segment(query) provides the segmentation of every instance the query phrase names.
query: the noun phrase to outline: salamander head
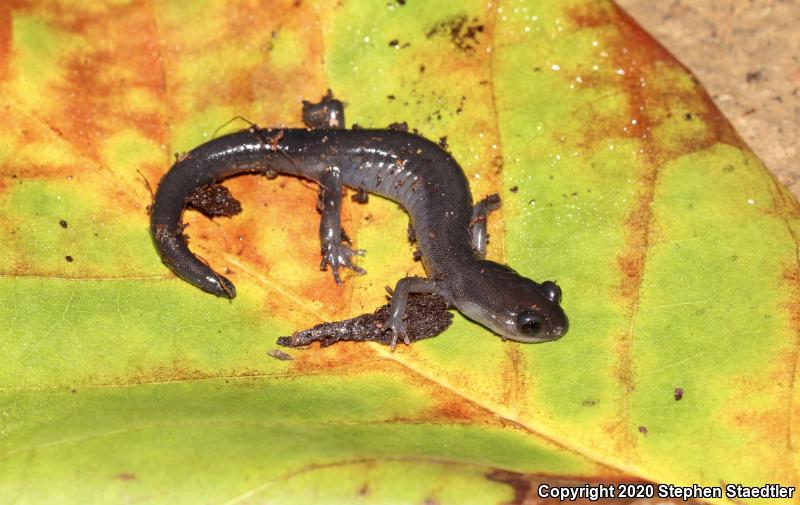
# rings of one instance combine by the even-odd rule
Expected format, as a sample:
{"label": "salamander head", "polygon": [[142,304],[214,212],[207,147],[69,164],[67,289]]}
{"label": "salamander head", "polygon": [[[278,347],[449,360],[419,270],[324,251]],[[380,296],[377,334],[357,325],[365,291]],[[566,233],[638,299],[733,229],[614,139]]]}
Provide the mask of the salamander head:
{"label": "salamander head", "polygon": [[521,276],[508,267],[486,260],[480,260],[479,265],[479,274],[472,285],[475,289],[471,291],[471,300],[463,300],[455,305],[468,317],[484,325],[505,339],[528,343],[546,342],[559,339],[568,331],[568,319],[560,305],[561,291],[555,282],[547,281],[540,284]]}

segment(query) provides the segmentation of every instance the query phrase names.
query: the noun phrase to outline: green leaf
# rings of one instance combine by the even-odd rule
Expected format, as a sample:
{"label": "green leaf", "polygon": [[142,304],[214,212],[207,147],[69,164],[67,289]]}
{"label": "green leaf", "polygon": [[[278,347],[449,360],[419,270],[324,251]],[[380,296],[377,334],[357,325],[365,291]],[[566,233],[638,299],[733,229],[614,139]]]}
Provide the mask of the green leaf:
{"label": "green leaf", "polygon": [[[204,2],[0,4],[0,96],[6,118],[0,130],[0,389],[0,501],[25,503],[154,502],[175,503],[500,503],[537,496],[535,482],[646,481],[719,487],[723,483],[798,485],[796,381],[800,328],[800,207],[745,146],[693,77],[610,2],[341,1]],[[395,204],[373,197],[367,205],[346,204],[345,227],[367,255],[361,263],[370,273],[337,287],[328,272],[319,272],[315,186],[301,180],[240,177],[225,183],[245,207],[241,216],[213,221],[187,211],[192,248],[238,285],[234,302],[214,298],[176,278],[160,263],[148,235],[149,193],[179,153],[246,123],[225,124],[237,115],[262,125],[300,126],[301,99],[318,99],[328,88],[347,104],[347,123],[379,128],[402,120],[431,140],[443,138],[466,172],[476,198],[500,191],[504,207],[491,217],[489,255],[538,280],[558,279],[572,327],[563,340],[541,346],[505,342],[460,315],[444,335],[390,352],[379,345],[347,344],[293,351],[294,361],[269,358],[276,337],[324,321],[350,317],[384,303],[384,286],[407,274],[424,274],[405,239],[407,216]]]}

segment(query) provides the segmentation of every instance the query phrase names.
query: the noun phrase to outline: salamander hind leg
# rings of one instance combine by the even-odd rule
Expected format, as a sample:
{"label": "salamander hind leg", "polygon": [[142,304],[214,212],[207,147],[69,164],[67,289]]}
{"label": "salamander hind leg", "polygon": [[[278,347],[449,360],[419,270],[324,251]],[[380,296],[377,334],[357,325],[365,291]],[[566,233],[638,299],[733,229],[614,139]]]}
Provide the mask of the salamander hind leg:
{"label": "salamander hind leg", "polygon": [[330,167],[324,170],[319,182],[321,186],[319,204],[319,209],[322,215],[320,226],[320,238],[322,258],[320,266],[321,270],[326,270],[329,265],[336,283],[341,286],[339,271],[341,267],[349,268],[362,276],[366,271],[352,262],[352,258],[357,255],[364,256],[365,250],[353,249],[344,243],[341,225],[341,211],[342,189],[341,174],[338,168]]}
{"label": "salamander hind leg", "polygon": [[389,316],[381,328],[385,331],[392,330],[392,340],[390,347],[393,351],[396,347],[397,341],[400,337],[407,346],[410,342],[405,321],[405,314],[408,302],[408,295],[411,293],[439,293],[440,289],[433,280],[427,278],[417,277],[407,277],[399,280],[392,294]]}

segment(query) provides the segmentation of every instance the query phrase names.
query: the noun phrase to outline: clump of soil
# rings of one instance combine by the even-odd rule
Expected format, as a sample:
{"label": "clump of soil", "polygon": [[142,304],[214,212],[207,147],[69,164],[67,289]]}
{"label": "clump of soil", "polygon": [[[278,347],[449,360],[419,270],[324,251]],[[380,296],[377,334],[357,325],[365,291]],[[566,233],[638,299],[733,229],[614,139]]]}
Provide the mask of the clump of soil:
{"label": "clump of soil", "polygon": [[[286,347],[300,347],[309,345],[314,342],[320,342],[320,347],[326,347],[341,341],[372,341],[389,346],[393,338],[391,332],[382,330],[382,325],[389,317],[389,303],[379,308],[372,314],[364,314],[343,321],[319,324],[309,329],[298,331],[289,336],[278,337],[277,344]],[[444,298],[436,294],[421,294],[413,293],[409,295],[406,313],[407,331],[411,342],[434,337],[446,330],[452,322],[453,315],[447,310],[448,306]]]}

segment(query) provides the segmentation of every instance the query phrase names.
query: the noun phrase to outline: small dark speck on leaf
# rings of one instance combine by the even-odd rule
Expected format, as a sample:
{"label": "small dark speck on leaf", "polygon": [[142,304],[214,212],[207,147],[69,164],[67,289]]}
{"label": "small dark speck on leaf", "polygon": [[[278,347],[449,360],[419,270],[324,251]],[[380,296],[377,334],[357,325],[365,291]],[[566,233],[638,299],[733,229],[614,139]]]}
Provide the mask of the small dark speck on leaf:
{"label": "small dark speck on leaf", "polygon": [[274,349],[267,352],[267,355],[279,360],[284,361],[292,360],[294,358],[287,353],[278,349]]}
{"label": "small dark speck on leaf", "polygon": [[723,172],[728,173],[734,172],[735,170],[735,166],[731,164],[727,164],[723,169]]}
{"label": "small dark speck on leaf", "polygon": [[582,405],[585,406],[593,406],[597,404],[597,400],[589,398],[590,399],[587,399],[583,400]]}
{"label": "small dark speck on leaf", "polygon": [[644,426],[639,426],[638,429],[639,433],[644,434],[642,435],[647,436],[648,433],[648,429]]}
{"label": "small dark speck on leaf", "polygon": [[130,473],[121,473],[114,476],[114,478],[118,480],[125,481],[136,480],[136,476],[134,474]]}
{"label": "small dark speck on leaf", "polygon": [[762,73],[761,69],[756,71],[748,72],[746,75],[746,80],[748,83],[752,83],[760,81],[762,78]]}
{"label": "small dark speck on leaf", "polygon": [[62,219],[60,221],[59,219],[59,224],[61,227],[66,229],[68,226],[68,224],[66,220]]}
{"label": "small dark speck on leaf", "polygon": [[390,41],[389,41],[388,45],[391,47],[395,47],[399,45],[399,41],[398,39],[394,39]]}
{"label": "small dark speck on leaf", "polygon": [[444,149],[448,149],[447,137],[445,136],[441,137],[440,137],[438,141],[439,146],[443,148]]}
{"label": "small dark speck on leaf", "polygon": [[73,388],[71,388],[70,391],[71,394],[75,394],[77,393],[77,389]]}
{"label": "small dark speck on leaf", "polygon": [[390,100],[395,100],[396,98],[396,96],[391,94],[389,95],[387,95],[387,99]]}
{"label": "small dark speck on leaf", "polygon": [[453,45],[460,51],[466,53],[474,52],[480,44],[479,38],[484,31],[484,26],[480,24],[478,18],[469,19],[466,15],[459,15],[435,24],[426,34],[429,39],[433,36],[440,35],[448,37]]}
{"label": "small dark speck on leaf", "polygon": [[674,397],[675,401],[680,401],[683,397],[684,392],[683,388],[678,387],[674,389]]}
{"label": "small dark speck on leaf", "polygon": [[694,118],[693,117],[692,113],[688,112],[686,114],[685,112],[684,118],[685,120],[690,121]]}
{"label": "small dark speck on leaf", "polygon": [[519,189],[518,186],[514,186],[510,188],[510,192],[515,193],[517,193]]}
{"label": "small dark speck on leaf", "polygon": [[64,257],[67,262],[73,262],[74,260],[74,259],[71,255],[68,255]]}

